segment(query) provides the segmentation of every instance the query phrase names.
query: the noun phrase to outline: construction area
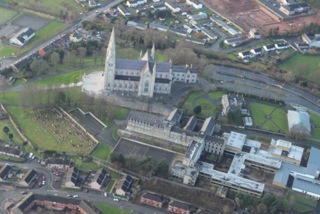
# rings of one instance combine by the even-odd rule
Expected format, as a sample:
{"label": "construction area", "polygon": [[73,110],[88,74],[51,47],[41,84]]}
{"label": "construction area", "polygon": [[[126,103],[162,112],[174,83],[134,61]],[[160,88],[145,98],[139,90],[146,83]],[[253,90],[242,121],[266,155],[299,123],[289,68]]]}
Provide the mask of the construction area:
{"label": "construction area", "polygon": [[280,17],[277,16],[264,6],[258,2],[254,0],[202,0],[201,2],[207,7],[229,21],[233,23],[238,27],[244,31],[242,32],[247,32],[254,28],[260,29],[261,32],[266,35],[269,33],[270,29],[279,28],[279,32],[284,32],[288,31],[297,30],[304,25],[308,25],[312,22],[316,22],[320,23],[320,13],[315,13],[314,15],[292,18],[286,21],[282,21]]}

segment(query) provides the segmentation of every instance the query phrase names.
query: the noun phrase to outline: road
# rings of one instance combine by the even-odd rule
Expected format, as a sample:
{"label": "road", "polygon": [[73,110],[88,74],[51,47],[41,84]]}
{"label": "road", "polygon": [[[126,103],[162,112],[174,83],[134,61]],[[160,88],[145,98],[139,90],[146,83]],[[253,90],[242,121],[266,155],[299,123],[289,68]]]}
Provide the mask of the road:
{"label": "road", "polygon": [[[76,195],[75,194],[79,195],[79,198],[95,203],[96,202],[100,202],[115,206],[134,211],[138,213],[143,213],[148,214],[152,213],[163,214],[167,213],[157,209],[153,209],[152,207],[142,206],[125,201],[121,200],[117,201],[113,201],[113,197],[105,197],[101,192],[93,191],[88,192],[90,193],[72,191],[72,193],[56,189],[54,189],[52,185],[53,179],[53,174],[44,167],[34,160],[29,160],[25,163],[12,163],[13,167],[17,167],[25,169],[35,169],[41,176],[45,174],[47,185],[43,186],[44,187],[38,188],[28,189],[27,192],[31,192],[39,194],[56,194],[59,196],[66,196],[70,194]],[[26,190],[25,189],[19,188],[14,189],[8,188],[3,184],[1,184],[0,197],[0,204],[4,202],[8,199],[15,196],[21,196],[21,192]],[[1,165],[8,163],[6,161],[0,161]],[[0,214],[5,213],[0,208]]]}
{"label": "road", "polygon": [[5,68],[17,63],[26,58],[30,57],[35,53],[39,51],[40,49],[48,46],[58,39],[63,35],[74,31],[78,28],[79,24],[83,21],[92,19],[98,14],[102,12],[104,12],[110,8],[120,3],[125,0],[117,0],[111,2],[106,5],[95,10],[93,10],[84,15],[81,19],[75,22],[74,23],[74,24],[63,31],[55,35],[54,37],[50,38],[42,43],[35,46],[35,47],[28,51],[18,57],[7,58],[1,60],[2,64],[1,68]]}
{"label": "road", "polygon": [[316,112],[320,113],[320,101],[318,97],[306,92],[301,89],[291,85],[281,82],[263,74],[256,73],[240,69],[223,66],[216,66],[212,75],[212,79],[223,81],[223,83],[220,87],[246,94],[250,94],[255,95],[261,97],[266,97],[272,99],[278,100],[282,100],[288,104],[294,106],[294,105],[306,107]]}

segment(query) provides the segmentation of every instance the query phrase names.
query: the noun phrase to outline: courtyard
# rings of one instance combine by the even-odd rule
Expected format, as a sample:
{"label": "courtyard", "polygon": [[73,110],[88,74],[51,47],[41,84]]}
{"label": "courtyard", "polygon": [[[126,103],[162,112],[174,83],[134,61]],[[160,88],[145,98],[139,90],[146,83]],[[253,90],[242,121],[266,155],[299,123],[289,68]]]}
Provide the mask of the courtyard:
{"label": "courtyard", "polygon": [[284,109],[283,109],[279,106],[273,105],[266,103],[254,102],[250,102],[249,107],[251,115],[253,119],[253,123],[255,128],[262,129],[268,131],[282,133],[287,133],[288,131],[288,125],[286,113]]}

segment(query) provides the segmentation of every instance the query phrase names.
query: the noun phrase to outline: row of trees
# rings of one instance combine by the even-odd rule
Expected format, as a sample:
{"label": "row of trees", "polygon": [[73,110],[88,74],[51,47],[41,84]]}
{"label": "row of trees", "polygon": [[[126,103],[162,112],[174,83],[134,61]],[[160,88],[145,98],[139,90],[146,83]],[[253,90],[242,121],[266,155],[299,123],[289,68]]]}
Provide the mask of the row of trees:
{"label": "row of trees", "polygon": [[134,156],[124,157],[124,155],[120,153],[114,152],[113,152],[110,157],[111,162],[116,164],[121,167],[123,167],[129,170],[140,174],[146,176],[154,176],[167,177],[168,173],[169,167],[166,160],[165,159],[161,160],[158,164],[152,157],[147,157],[141,158],[141,156]]}
{"label": "row of trees", "polygon": [[275,195],[271,194],[265,194],[261,199],[259,198],[254,198],[246,194],[238,193],[236,196],[235,201],[238,208],[240,208],[245,209],[245,208],[250,210],[250,213],[269,214],[283,214],[288,212],[289,208],[289,202],[283,198],[281,197],[276,197]]}

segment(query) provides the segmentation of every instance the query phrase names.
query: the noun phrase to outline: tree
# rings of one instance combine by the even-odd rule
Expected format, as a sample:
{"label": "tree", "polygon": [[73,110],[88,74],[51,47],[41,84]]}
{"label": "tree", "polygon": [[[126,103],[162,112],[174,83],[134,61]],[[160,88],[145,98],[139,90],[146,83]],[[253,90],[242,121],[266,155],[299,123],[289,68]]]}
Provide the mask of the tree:
{"label": "tree", "polygon": [[86,55],[87,49],[84,47],[80,47],[77,49],[80,61],[80,65],[83,66],[84,59],[83,61],[83,59]]}
{"label": "tree", "polygon": [[199,105],[197,106],[193,109],[194,114],[195,113],[196,114],[200,114],[202,110],[201,106]]}
{"label": "tree", "polygon": [[155,175],[160,176],[167,176],[168,174],[169,167],[165,159],[163,159],[158,165],[155,171]]}
{"label": "tree", "polygon": [[31,71],[37,73],[38,75],[46,73],[49,67],[48,63],[45,60],[41,59],[37,59],[33,61],[30,65],[30,67]]}
{"label": "tree", "polygon": [[3,129],[4,133],[8,134],[10,130],[6,125]]}
{"label": "tree", "polygon": [[11,134],[10,132],[8,136],[11,142],[11,139],[12,141],[13,136],[12,132]]}
{"label": "tree", "polygon": [[50,63],[55,69],[56,72],[56,68],[60,61],[60,57],[58,53],[57,52],[53,52],[50,56]]}

